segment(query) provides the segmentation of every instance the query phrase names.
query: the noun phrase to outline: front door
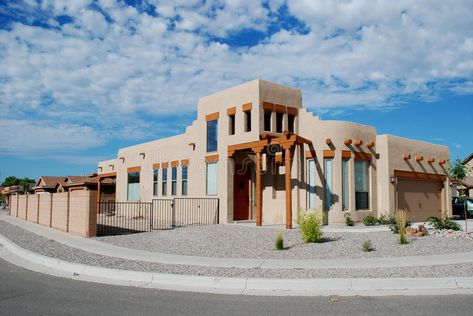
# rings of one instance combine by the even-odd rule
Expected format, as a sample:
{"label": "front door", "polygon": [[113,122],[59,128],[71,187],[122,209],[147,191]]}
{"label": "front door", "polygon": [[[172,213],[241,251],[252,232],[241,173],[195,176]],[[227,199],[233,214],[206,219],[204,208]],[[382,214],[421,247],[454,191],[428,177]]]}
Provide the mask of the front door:
{"label": "front door", "polygon": [[234,220],[249,220],[249,208],[250,186],[250,173],[248,168],[241,168],[241,166],[236,166],[235,170],[237,171],[234,176]]}

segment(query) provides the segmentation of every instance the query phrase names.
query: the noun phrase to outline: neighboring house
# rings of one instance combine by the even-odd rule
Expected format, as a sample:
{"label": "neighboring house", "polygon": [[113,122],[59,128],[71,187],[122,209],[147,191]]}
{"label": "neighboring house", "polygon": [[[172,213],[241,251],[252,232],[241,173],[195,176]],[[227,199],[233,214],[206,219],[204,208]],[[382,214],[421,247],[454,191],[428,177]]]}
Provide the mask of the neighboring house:
{"label": "neighboring house", "polygon": [[457,190],[463,190],[463,192],[466,196],[473,197],[473,153],[471,153],[463,162],[463,164],[467,167],[469,172],[466,177],[461,183]]}
{"label": "neighboring house", "polygon": [[65,177],[63,176],[42,176],[40,177],[39,177],[34,187],[35,193],[36,194],[54,193],[58,192],[58,186],[60,185],[62,186],[65,182]]}
{"label": "neighboring house", "polygon": [[[98,191],[98,178],[96,174],[87,176],[66,176],[65,182],[62,186],[63,192],[70,191],[81,190]],[[105,179],[101,180],[101,201],[115,201],[115,180],[110,178]]]}
{"label": "neighboring house", "polygon": [[450,188],[442,167],[450,157],[449,147],[388,135],[377,135],[376,128],[351,122],[322,120],[303,108],[300,90],[261,80],[255,80],[199,99],[197,119],[180,135],[120,149],[116,159],[100,162],[98,166],[99,179],[116,178],[116,201],[147,201],[176,197],[214,197],[220,200],[219,223],[229,223],[240,220],[255,220],[257,225],[285,223],[288,228],[295,224],[298,209],[317,209],[326,211],[328,223],[343,223],[345,212],[350,212],[352,219],[359,221],[369,215],[376,216],[387,215],[397,209],[405,209],[412,220],[423,220],[430,216],[451,215]]}

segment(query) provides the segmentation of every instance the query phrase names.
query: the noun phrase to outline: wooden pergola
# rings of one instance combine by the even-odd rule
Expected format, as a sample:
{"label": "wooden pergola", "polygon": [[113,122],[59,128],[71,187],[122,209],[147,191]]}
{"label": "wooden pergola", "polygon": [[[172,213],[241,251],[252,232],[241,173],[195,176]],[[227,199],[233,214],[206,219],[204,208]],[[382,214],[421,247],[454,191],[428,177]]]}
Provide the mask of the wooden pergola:
{"label": "wooden pergola", "polygon": [[112,172],[110,173],[98,174],[97,177],[97,202],[101,202],[101,181],[106,178],[112,178],[117,176],[116,172]]}
{"label": "wooden pergola", "polygon": [[262,226],[263,205],[262,190],[262,153],[268,146],[279,145],[284,153],[285,157],[285,182],[286,204],[286,229],[292,229],[292,193],[291,172],[294,153],[296,146],[302,146],[306,143],[315,157],[315,152],[311,141],[291,132],[286,131],[282,134],[264,133],[260,135],[260,140],[236,145],[228,146],[228,157],[232,159],[236,151],[241,150],[251,150],[256,156],[256,226]]}

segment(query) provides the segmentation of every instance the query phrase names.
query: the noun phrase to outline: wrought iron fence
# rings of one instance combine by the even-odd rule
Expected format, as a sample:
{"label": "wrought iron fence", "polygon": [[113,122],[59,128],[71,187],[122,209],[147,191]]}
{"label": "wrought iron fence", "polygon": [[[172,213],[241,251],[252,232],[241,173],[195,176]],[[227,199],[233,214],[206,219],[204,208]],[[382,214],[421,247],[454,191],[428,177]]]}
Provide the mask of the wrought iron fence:
{"label": "wrought iron fence", "polygon": [[219,198],[175,198],[173,199],[155,199],[151,202],[98,202],[97,227],[97,236],[128,234],[142,232],[147,232],[153,230],[162,230],[197,225],[210,225],[219,223]]}
{"label": "wrought iron fence", "polygon": [[147,232],[151,230],[151,211],[152,203],[144,202],[98,202],[97,225],[97,236],[128,234],[140,232]]}

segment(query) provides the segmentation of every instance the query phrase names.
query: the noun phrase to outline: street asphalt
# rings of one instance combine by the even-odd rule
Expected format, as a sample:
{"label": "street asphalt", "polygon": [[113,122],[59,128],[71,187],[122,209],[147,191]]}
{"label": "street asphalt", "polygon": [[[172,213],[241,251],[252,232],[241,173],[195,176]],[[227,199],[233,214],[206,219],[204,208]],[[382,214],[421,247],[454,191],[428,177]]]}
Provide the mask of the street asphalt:
{"label": "street asphalt", "polygon": [[77,281],[49,276],[23,269],[0,260],[0,315],[227,315],[335,315],[390,315],[395,314],[418,315],[473,315],[473,296],[456,295],[452,296],[380,297],[267,297],[228,295],[219,295],[166,291],[107,285]]}

